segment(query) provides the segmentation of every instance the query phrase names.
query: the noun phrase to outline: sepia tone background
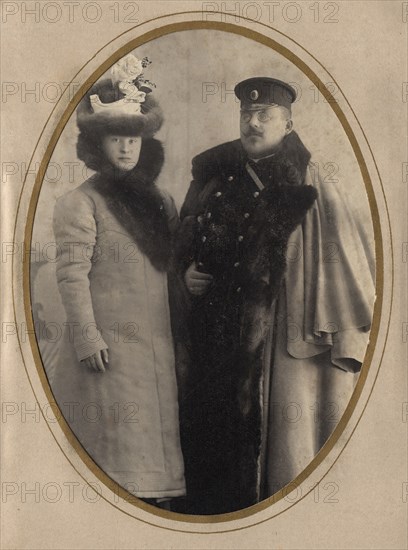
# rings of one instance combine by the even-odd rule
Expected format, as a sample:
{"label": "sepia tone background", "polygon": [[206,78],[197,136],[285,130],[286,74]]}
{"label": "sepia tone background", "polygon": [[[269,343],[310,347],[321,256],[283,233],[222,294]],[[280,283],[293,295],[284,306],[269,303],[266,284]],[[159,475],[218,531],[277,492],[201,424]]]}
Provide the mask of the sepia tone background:
{"label": "sepia tone background", "polygon": [[[328,102],[313,83],[292,63],[277,52],[248,38],[222,31],[205,29],[179,32],[158,38],[132,51],[140,60],[146,56],[153,62],[144,72],[146,78],[153,81],[157,87],[153,92],[164,112],[166,122],[155,137],[163,142],[165,150],[165,163],[157,184],[167,189],[173,196],[179,209],[184,199],[191,179],[191,159],[200,152],[216,145],[239,137],[239,102],[233,92],[235,84],[244,79],[258,75],[272,76],[291,83],[299,93],[292,111],[294,127],[313,156],[316,169],[325,180],[338,187],[373,243],[373,231],[366,191],[360,169],[344,130]],[[76,156],[76,140],[78,133],[75,112],[63,131],[52,156],[41,188],[33,227],[32,248],[37,250],[31,272],[32,301],[38,327],[63,322],[65,317],[57,287],[55,269],[58,259],[52,227],[53,210],[56,198],[79,185],[92,174]],[[38,329],[37,336],[47,372],[52,375],[58,351],[58,342],[48,342],[45,333]],[[332,84],[334,97],[341,104],[342,100],[336,86]],[[110,77],[108,71],[102,78]]]}
{"label": "sepia tone background", "polygon": [[[282,16],[286,2],[280,2],[272,23],[263,1],[259,3],[262,19],[303,45],[333,73],[353,106],[371,145],[383,182],[390,214],[395,254],[395,289],[391,325],[379,375],[362,418],[340,459],[327,475],[320,488],[280,516],[242,531],[209,535],[166,531],[131,518],[102,499],[84,498],[83,493],[71,500],[67,487],[81,481],[53,439],[43,418],[37,412],[33,393],[22,364],[18,341],[7,328],[14,316],[10,298],[11,268],[7,254],[2,263],[6,283],[3,287],[3,341],[6,345],[2,363],[2,509],[2,548],[146,548],[383,548],[398,549],[407,547],[407,460],[406,299],[406,178],[403,163],[407,161],[407,101],[403,91],[407,76],[407,23],[404,19],[404,2],[339,2],[338,22],[323,23],[324,11],[316,24],[310,2],[300,2],[303,17],[291,23]],[[8,9],[16,14],[3,17],[2,46],[7,46],[7,54],[2,53],[2,79],[16,92],[2,97],[2,212],[3,246],[13,241],[13,224],[23,180],[22,174],[54,104],[42,98],[41,91],[46,83],[69,81],[79,68],[110,40],[132,26],[121,19],[112,25],[114,3],[101,3],[104,15],[95,27],[79,17],[51,24],[43,19],[22,18],[20,2],[8,2]],[[139,49],[153,60],[148,76],[157,83],[167,122],[161,134],[169,157],[181,159],[177,167],[167,165],[161,184],[169,189],[180,203],[189,180],[189,163],[193,153],[239,134],[233,128],[236,105],[230,105],[232,94],[224,105],[208,96],[208,106],[188,99],[201,77],[191,78],[182,60],[187,53],[174,37],[168,57],[178,68],[159,70],[162,56],[152,54],[150,49],[165,38]],[[355,176],[350,159],[340,163],[332,132],[336,130],[326,105],[318,112],[309,109],[293,108],[296,127],[310,149],[328,150],[328,159],[339,163],[342,170]],[[216,81],[214,74],[230,74],[229,90],[236,80],[257,73],[265,53],[248,55],[240,47],[222,69],[223,52],[214,49],[204,66],[210,82]],[[202,8],[202,2],[139,2],[139,22],[163,13]],[[83,180],[62,182],[49,185],[48,198],[38,209],[44,231],[35,233],[35,238],[48,240],[47,219],[55,197]],[[53,158],[74,159],[75,133],[67,127]],[[193,42],[193,50],[205,57],[206,44]],[[348,188],[352,199],[364,201],[359,182],[356,193]],[[22,93],[24,82],[28,90],[40,84],[40,95]],[[52,484],[64,489],[61,496],[53,499]],[[339,129],[338,144],[343,155],[345,141]],[[193,103],[200,112],[181,115]],[[385,274],[385,284],[390,289],[392,281],[389,269]],[[5,162],[11,163],[16,172],[9,176]],[[320,131],[320,127],[330,128],[330,140]],[[200,125],[191,117],[204,115]],[[177,172],[179,180],[164,179]],[[207,118],[210,112],[219,113],[215,119]],[[191,125],[186,138],[186,119]],[[228,126],[226,108],[232,120]],[[48,291],[46,277],[43,295]],[[216,135],[213,120],[218,122]],[[179,78],[180,71],[188,80]],[[190,71],[200,71],[195,65]],[[391,246],[385,251],[391,256]],[[230,10],[235,3],[227,3]]]}

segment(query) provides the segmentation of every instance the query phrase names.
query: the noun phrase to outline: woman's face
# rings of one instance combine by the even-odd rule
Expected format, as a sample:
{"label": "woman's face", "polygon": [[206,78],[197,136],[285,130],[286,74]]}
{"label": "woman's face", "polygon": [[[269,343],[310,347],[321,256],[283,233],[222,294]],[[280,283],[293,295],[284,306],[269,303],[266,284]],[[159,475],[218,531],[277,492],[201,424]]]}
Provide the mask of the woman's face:
{"label": "woman's face", "polygon": [[139,159],[141,147],[142,139],[141,137],[128,136],[106,135],[102,141],[102,149],[107,158],[114,168],[124,171],[130,171],[135,167]]}

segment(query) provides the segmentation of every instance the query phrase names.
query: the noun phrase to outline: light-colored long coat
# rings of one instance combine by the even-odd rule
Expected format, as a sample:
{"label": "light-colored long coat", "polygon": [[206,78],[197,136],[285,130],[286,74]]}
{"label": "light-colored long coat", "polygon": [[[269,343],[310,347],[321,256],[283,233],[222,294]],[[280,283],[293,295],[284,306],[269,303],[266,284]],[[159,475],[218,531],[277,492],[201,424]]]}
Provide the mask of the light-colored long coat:
{"label": "light-colored long coat", "polygon": [[341,185],[322,179],[316,167],[326,165],[324,160],[313,158],[306,169],[305,183],[315,186],[319,194],[315,205],[307,214],[302,224],[292,233],[287,250],[287,270],[276,305],[276,325],[269,330],[268,339],[275,342],[265,363],[263,440],[265,456],[264,460],[267,497],[294,480],[309,465],[338,424],[350,401],[368,345],[375,294],[373,244],[364,220],[357,217],[348,202]]}
{"label": "light-colored long coat", "polygon": [[[58,284],[67,316],[65,337],[52,385],[54,395],[73,431],[88,453],[108,475],[126,489],[140,497],[180,496],[185,493],[184,469],[179,437],[179,423],[173,342],[171,332],[166,273],[157,270],[108,208],[105,198],[95,189],[95,178],[90,178],[79,187],[60,198],[55,206],[54,231],[61,255],[57,264]],[[88,370],[80,360],[104,348],[109,349],[109,363],[104,374]],[[172,200],[167,196],[166,205],[170,222],[178,219]]]}

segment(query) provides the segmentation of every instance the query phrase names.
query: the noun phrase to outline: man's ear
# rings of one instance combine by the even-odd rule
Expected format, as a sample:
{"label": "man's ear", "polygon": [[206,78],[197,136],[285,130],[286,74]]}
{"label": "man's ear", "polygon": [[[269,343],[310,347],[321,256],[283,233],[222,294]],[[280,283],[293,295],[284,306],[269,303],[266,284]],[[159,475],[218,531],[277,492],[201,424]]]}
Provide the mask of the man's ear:
{"label": "man's ear", "polygon": [[286,126],[285,133],[287,136],[293,129],[293,121],[290,119],[289,118],[286,122]]}

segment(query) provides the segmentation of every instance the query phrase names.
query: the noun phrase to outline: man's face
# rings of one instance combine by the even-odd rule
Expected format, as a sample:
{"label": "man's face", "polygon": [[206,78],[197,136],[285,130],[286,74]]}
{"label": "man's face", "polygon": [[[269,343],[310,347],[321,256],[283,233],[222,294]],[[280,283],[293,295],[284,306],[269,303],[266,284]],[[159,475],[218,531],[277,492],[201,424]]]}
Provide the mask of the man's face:
{"label": "man's face", "polygon": [[260,158],[272,153],[282,140],[292,129],[292,122],[288,118],[283,109],[275,106],[271,106],[251,105],[250,109],[243,106],[241,110],[240,129],[241,141],[244,148],[248,155],[252,158]]}
{"label": "man's face", "polygon": [[114,168],[123,171],[130,171],[135,167],[139,159],[142,140],[141,137],[129,136],[107,135],[103,138],[102,145],[102,149],[105,155]]}

